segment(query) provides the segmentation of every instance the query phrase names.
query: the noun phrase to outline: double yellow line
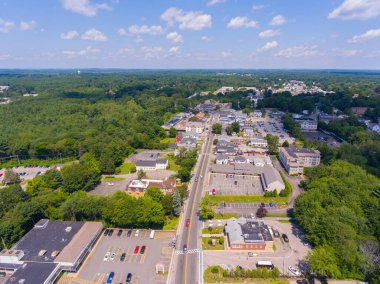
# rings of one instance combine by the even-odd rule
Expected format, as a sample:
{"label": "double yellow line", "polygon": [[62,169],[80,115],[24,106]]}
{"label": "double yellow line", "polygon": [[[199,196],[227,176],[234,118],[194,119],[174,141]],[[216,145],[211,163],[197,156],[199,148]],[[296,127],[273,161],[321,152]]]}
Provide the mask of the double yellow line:
{"label": "double yellow line", "polygon": [[[205,147],[206,145],[205,153],[204,151],[204,156],[202,161],[200,173],[202,176],[202,174],[205,164],[207,165],[207,163],[205,163],[206,158],[206,154],[208,150],[209,144],[211,139],[209,135],[208,134],[208,138]],[[194,215],[195,203],[196,205],[195,199],[196,199],[199,187],[199,183],[198,181],[195,189],[194,198],[191,211],[190,218],[190,227],[188,228],[191,228],[191,224],[193,213]],[[185,254],[185,269],[184,274],[185,284],[187,284],[187,267],[188,267],[187,263],[188,258],[188,254]],[[187,245],[190,241],[190,232],[188,231]],[[203,178],[201,178],[203,181],[203,185],[206,178],[204,175]]]}

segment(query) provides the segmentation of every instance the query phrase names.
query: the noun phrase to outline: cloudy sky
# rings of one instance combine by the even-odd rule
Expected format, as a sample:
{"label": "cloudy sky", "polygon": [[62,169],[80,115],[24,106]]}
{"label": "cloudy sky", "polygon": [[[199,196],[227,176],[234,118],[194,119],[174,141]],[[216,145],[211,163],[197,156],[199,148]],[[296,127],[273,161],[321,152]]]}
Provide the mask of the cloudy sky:
{"label": "cloudy sky", "polygon": [[380,0],[113,0],[0,0],[0,68],[83,68],[87,67],[122,68],[325,68],[380,69]]}

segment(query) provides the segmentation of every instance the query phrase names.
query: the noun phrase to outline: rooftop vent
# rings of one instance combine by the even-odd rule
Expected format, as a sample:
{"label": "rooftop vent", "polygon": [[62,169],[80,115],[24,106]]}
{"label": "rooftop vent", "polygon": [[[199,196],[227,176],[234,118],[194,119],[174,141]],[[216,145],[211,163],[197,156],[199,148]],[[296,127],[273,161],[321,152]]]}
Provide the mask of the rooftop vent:
{"label": "rooftop vent", "polygon": [[25,279],[21,279],[17,282],[20,284],[26,283],[25,282],[26,280]]}
{"label": "rooftop vent", "polygon": [[67,232],[71,232],[72,228],[73,227],[68,226],[70,227],[66,227],[65,231]]}
{"label": "rooftop vent", "polygon": [[59,256],[57,255],[61,252],[57,250],[53,251],[51,254],[51,256],[54,257]]}
{"label": "rooftop vent", "polygon": [[47,250],[40,250],[38,254],[40,256],[42,256],[46,254]]}

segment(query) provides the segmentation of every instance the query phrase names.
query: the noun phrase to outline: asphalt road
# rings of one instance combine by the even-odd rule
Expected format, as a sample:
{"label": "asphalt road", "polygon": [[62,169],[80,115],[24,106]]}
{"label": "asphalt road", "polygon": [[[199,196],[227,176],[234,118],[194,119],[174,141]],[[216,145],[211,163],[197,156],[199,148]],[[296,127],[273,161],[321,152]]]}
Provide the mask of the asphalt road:
{"label": "asphalt road", "polygon": [[[184,245],[187,244],[187,251],[189,252],[194,249],[199,249],[199,245],[201,245],[200,235],[199,233],[202,227],[202,223],[197,215],[198,205],[201,199],[204,185],[208,169],[208,164],[212,148],[213,136],[210,131],[208,131],[205,145],[199,157],[199,164],[195,173],[198,178],[198,182],[193,182],[187,204],[186,213],[183,219],[184,223],[188,218],[190,221],[189,227],[183,226],[183,230],[180,234],[178,250],[182,250]],[[199,283],[199,253],[187,253],[178,255],[174,270],[175,272],[175,279],[174,283],[179,284],[190,284]]]}

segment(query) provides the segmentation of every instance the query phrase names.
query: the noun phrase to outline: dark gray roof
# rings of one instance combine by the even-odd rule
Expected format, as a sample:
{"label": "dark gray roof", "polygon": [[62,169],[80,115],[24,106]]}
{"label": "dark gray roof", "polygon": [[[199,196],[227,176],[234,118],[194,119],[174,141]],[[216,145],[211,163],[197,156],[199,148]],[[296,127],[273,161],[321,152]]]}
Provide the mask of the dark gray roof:
{"label": "dark gray roof", "polygon": [[[21,283],[30,284],[43,284],[56,268],[58,264],[54,263],[29,262],[22,265],[12,276],[12,277],[5,282],[7,284]],[[24,282],[21,281],[24,280]]]}
{"label": "dark gray roof", "polygon": [[[82,222],[60,221],[42,219],[11,249],[16,250],[20,250],[24,251],[24,256],[21,260],[26,261],[51,262],[57,257],[51,255],[55,251],[60,252],[67,246],[74,236],[81,228],[86,223]],[[40,256],[39,254],[41,250],[46,250],[45,254]]]}
{"label": "dark gray roof", "polygon": [[308,148],[298,148],[288,147],[284,147],[284,150],[288,152],[288,154],[295,158],[299,157],[296,155],[298,154],[319,154],[319,151],[317,150],[312,149]]}
{"label": "dark gray roof", "polygon": [[156,161],[154,160],[139,160],[136,162],[136,166],[139,167],[155,167],[156,165]]}
{"label": "dark gray roof", "polygon": [[220,154],[217,154],[216,156],[216,160],[222,160],[229,159],[228,156]]}
{"label": "dark gray roof", "polygon": [[235,162],[246,162],[246,158],[242,156],[239,156],[235,157]]}
{"label": "dark gray roof", "polygon": [[156,162],[156,164],[166,164],[167,162],[167,160],[163,159],[157,159]]}

